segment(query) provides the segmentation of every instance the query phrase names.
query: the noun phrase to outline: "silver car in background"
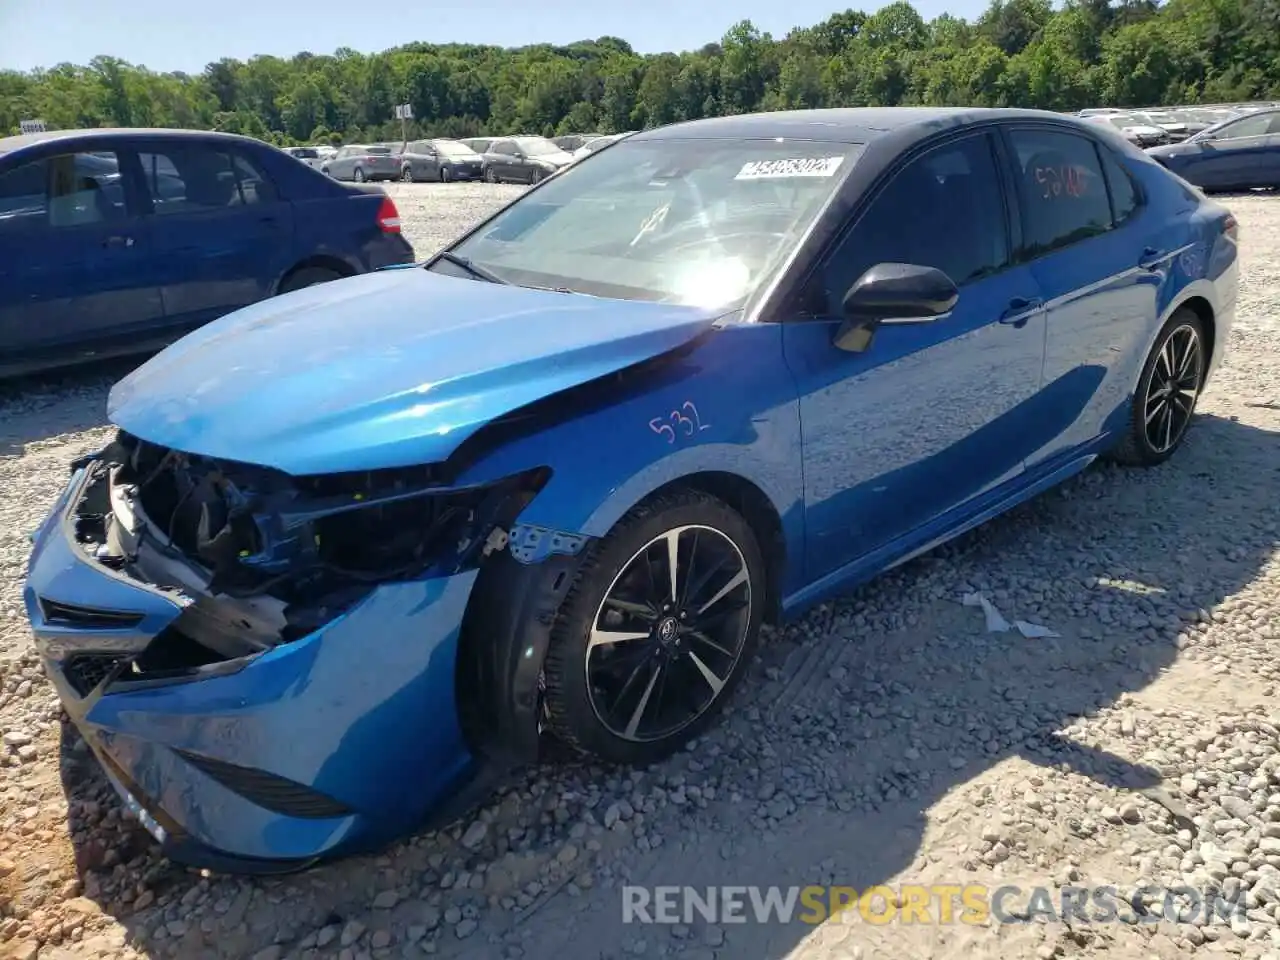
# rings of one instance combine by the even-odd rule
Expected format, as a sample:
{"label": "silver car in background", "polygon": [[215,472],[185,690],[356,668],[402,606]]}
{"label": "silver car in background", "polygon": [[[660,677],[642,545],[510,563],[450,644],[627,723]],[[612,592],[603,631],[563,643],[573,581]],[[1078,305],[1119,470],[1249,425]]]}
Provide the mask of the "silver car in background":
{"label": "silver car in background", "polygon": [[305,146],[283,147],[285,153],[286,153],[303,163],[316,169],[320,168],[322,163],[321,154],[317,148]]}
{"label": "silver car in background", "polygon": [[482,177],[482,157],[464,143],[449,139],[437,138],[434,139],[410,141],[399,154],[400,168],[400,179],[406,182],[430,181],[439,182],[478,180]]}
{"label": "silver car in background", "polygon": [[397,180],[400,176],[400,160],[391,147],[384,145],[348,145],[339,149],[336,155],[322,163],[321,171],[338,180],[360,182]]}
{"label": "silver car in background", "polygon": [[483,155],[484,179],[490,183],[510,182],[534,184],[546,178],[573,163],[573,156],[542,136],[523,135],[495,140]]}

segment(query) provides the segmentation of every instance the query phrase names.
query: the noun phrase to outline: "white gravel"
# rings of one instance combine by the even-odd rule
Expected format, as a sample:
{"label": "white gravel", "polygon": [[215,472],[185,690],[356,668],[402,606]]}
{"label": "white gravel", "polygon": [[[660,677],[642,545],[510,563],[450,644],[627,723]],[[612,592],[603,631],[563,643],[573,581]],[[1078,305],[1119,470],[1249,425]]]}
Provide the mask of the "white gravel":
{"label": "white gravel", "polygon": [[[195,875],[156,859],[148,837],[126,820],[83,750],[60,750],[60,710],[32,655],[20,600],[29,531],[51,505],[73,457],[102,443],[105,391],[127,367],[0,385],[0,723],[0,957],[364,958],[677,956],[685,958],[1014,957],[1107,955],[1138,958],[1227,953],[1251,960],[1280,958],[1280,563],[1280,196],[1228,199],[1242,224],[1244,266],[1240,314],[1227,363],[1208,392],[1185,450],[1154,472],[1100,468],[771,637],[727,720],[686,754],[648,772],[562,768],[532,776],[450,833],[417,836],[385,853],[270,882]],[[638,927],[621,924],[621,883],[659,884],[972,883],[1216,885],[1229,894],[1246,891],[1247,920],[1230,925],[1183,922],[995,926],[845,925]],[[418,254],[425,255],[521,189],[516,187],[391,185]],[[981,614],[957,600],[981,589],[1007,616],[1052,626],[1060,639],[984,634]]]}

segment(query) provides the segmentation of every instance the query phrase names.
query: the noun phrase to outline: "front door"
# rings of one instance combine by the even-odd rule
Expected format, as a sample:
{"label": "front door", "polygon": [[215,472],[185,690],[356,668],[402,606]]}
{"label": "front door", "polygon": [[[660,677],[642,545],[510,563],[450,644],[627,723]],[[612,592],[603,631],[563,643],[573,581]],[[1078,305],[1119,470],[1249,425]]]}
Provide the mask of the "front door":
{"label": "front door", "polygon": [[[1042,412],[1036,408],[1043,358],[1044,324],[1040,289],[1028,268],[1013,265],[1004,191],[991,136],[983,132],[947,142],[908,162],[875,197],[820,270],[820,289],[805,299],[819,315],[785,323],[784,353],[798,383],[803,436],[808,577],[824,576],[924,526],[1021,473]],[[957,283],[960,296],[950,315],[927,323],[881,326],[862,352],[846,352],[833,345],[843,295],[868,268],[883,261],[939,267]]]}
{"label": "front door", "polygon": [[110,339],[159,325],[164,317],[160,293],[151,277],[151,240],[116,151],[51,153],[0,169],[0,306],[0,364],[43,351],[82,347],[88,352]]}
{"label": "front door", "polygon": [[165,142],[139,147],[138,158],[152,207],[151,236],[162,267],[158,275],[168,322],[178,329],[190,329],[270,296],[278,279],[293,262],[292,207],[279,197],[272,183],[241,153],[218,144]]}

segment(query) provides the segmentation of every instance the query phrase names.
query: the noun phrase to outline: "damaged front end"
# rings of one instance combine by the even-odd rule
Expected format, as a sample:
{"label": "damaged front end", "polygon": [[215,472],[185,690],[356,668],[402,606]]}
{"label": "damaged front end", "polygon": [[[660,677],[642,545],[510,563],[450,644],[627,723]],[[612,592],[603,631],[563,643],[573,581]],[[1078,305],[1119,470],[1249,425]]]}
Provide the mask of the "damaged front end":
{"label": "damaged front end", "polygon": [[544,608],[567,587],[564,567],[582,542],[518,524],[517,517],[550,476],[543,468],[480,484],[460,484],[434,466],[308,477],[161,448],[123,432],[105,449],[74,464],[70,486],[36,536],[24,597],[38,647],[64,706],[124,798],[177,861],[236,872],[257,872],[265,864],[299,865],[380,845],[431,820],[453,817],[487,794],[513,764],[488,738],[508,736],[525,752],[536,733],[540,658],[530,654],[530,637],[551,622]]}
{"label": "damaged front end", "polygon": [[153,445],[123,433],[87,465],[90,475],[74,517],[75,539],[95,562],[170,594],[183,608],[181,615],[130,664],[128,674],[154,676],[254,655],[313,633],[361,601],[381,582],[451,576],[475,567],[484,556],[505,546],[513,520],[547,479],[548,471],[537,470],[484,486],[460,487],[444,484],[430,467],[296,478],[268,468],[218,461]]}

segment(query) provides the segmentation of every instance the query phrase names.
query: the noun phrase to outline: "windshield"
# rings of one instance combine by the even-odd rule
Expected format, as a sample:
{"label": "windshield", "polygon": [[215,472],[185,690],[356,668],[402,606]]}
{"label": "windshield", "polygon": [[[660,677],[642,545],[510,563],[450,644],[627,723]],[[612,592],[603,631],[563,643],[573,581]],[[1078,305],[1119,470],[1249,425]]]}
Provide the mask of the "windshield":
{"label": "windshield", "polygon": [[437,140],[432,142],[439,153],[446,156],[457,157],[474,157],[478,155],[466,145],[460,142],[445,140]]}
{"label": "windshield", "polygon": [[514,140],[525,154],[532,157],[559,154],[563,152],[561,148],[550,141],[540,137],[521,137]]}
{"label": "windshield", "polygon": [[[587,163],[571,167],[510,207],[450,251],[506,282],[607,297],[732,309],[744,303],[792,251],[863,148],[858,145],[767,140],[625,141]],[[466,272],[437,260],[432,268],[460,274]]]}

